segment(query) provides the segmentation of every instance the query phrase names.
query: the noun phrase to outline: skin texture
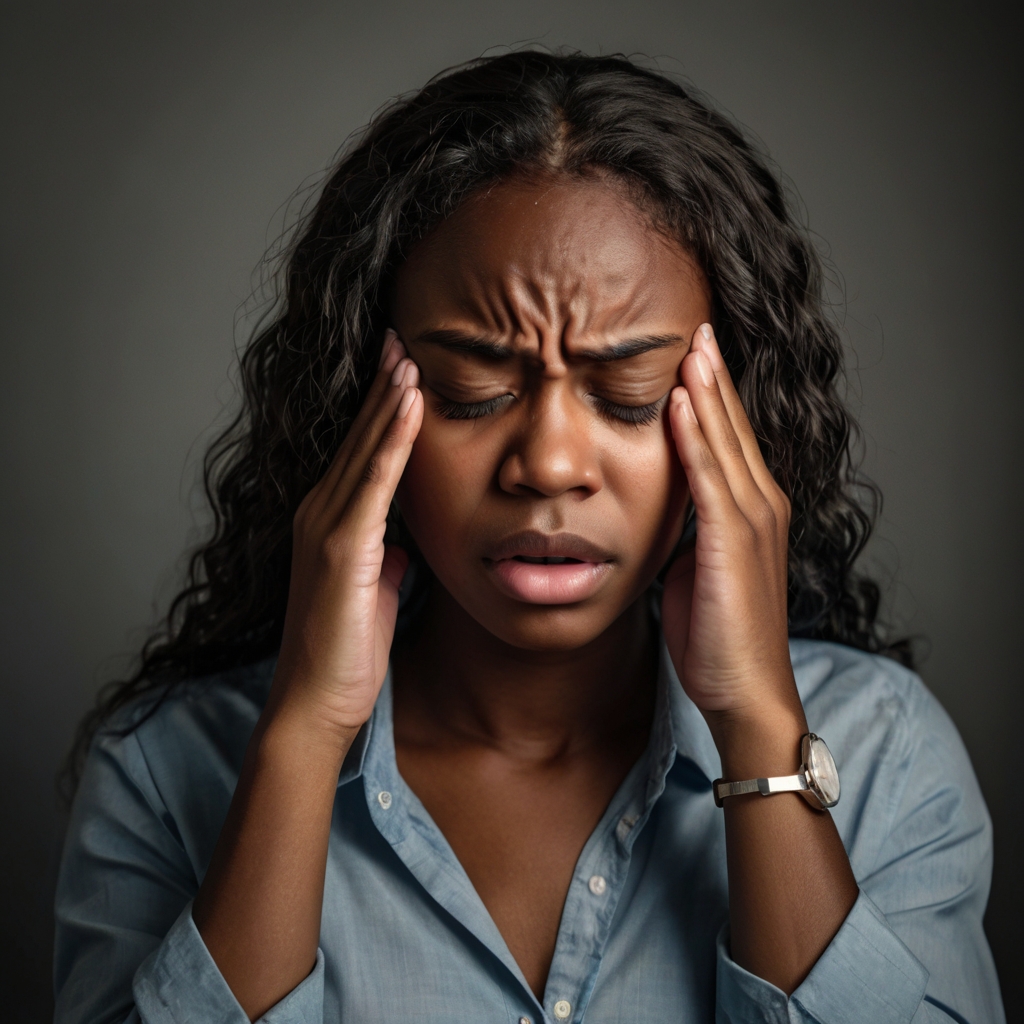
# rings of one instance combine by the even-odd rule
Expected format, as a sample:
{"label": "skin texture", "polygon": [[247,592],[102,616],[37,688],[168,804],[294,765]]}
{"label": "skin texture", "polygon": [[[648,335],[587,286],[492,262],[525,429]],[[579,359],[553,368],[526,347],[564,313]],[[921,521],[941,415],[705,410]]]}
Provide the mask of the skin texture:
{"label": "skin texture", "polygon": [[[292,579],[281,657],[212,863],[193,909],[208,948],[245,1010],[256,1018],[303,979],[315,961],[334,785],[345,753],[370,712],[387,668],[405,554],[384,544],[385,516],[393,496],[436,577],[419,630],[394,653],[396,747],[400,771],[444,832],[536,993],[542,993],[575,860],[615,790],[645,746],[652,718],[657,636],[645,607],[647,588],[673,551],[692,495],[698,542],[668,569],[662,612],[663,627],[681,683],[708,720],[728,779],[794,772],[805,723],[789,662],[786,629],[788,503],[767,470],[713,337],[708,284],[684,251],[656,230],[612,181],[598,177],[514,179],[472,198],[413,251],[398,275],[381,373],[339,456],[296,514]],[[733,957],[746,968],[791,992],[822,953],[856,899],[856,885],[832,819],[794,794],[732,798],[725,805]],[[540,554],[574,556],[583,564],[539,567],[528,562]],[[651,405],[640,424],[627,408]],[[472,402],[486,414],[464,419]]]}

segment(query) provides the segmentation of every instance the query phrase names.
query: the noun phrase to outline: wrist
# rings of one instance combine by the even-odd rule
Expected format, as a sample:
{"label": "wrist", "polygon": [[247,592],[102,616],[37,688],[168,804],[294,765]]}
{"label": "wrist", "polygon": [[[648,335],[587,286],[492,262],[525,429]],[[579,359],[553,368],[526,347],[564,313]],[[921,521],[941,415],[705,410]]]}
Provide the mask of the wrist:
{"label": "wrist", "polygon": [[802,707],[797,699],[791,704],[767,705],[727,711],[707,712],[705,717],[719,753],[722,765],[722,777],[731,781],[796,773],[800,763],[800,740],[808,730]]}
{"label": "wrist", "polygon": [[319,766],[336,776],[361,726],[340,724],[293,696],[278,698],[272,693],[257,726],[255,738],[262,756],[276,761],[282,759],[301,759],[304,765],[314,769]]}

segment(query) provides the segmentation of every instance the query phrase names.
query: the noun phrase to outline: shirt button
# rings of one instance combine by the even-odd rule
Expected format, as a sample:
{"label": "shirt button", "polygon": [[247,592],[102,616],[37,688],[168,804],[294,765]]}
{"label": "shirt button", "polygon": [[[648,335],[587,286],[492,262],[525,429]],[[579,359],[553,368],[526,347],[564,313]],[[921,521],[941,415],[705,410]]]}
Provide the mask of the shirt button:
{"label": "shirt button", "polygon": [[600,875],[594,875],[589,879],[588,886],[592,894],[596,896],[600,896],[604,894],[607,888],[605,878]]}
{"label": "shirt button", "polygon": [[392,804],[392,794],[387,791],[382,791],[377,795],[378,802],[382,809],[386,810],[390,808]]}
{"label": "shirt button", "polygon": [[565,1020],[571,1015],[571,1004],[565,1000],[560,1000],[555,1003],[553,1008],[554,1016],[560,1020]]}
{"label": "shirt button", "polygon": [[518,1024],[532,1024],[529,1018],[525,1016],[521,1016],[519,1019]]}

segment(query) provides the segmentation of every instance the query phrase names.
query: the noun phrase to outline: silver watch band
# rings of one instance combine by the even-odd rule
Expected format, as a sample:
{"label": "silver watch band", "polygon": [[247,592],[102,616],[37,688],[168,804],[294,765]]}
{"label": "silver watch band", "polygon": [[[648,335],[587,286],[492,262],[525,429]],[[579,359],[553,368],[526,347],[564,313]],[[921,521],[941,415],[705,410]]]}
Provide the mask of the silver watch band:
{"label": "silver watch band", "polygon": [[716,805],[721,807],[723,798],[757,792],[764,796],[784,792],[805,791],[810,789],[804,771],[794,775],[766,778],[759,778],[735,782],[727,782],[720,779],[713,782],[713,794]]}

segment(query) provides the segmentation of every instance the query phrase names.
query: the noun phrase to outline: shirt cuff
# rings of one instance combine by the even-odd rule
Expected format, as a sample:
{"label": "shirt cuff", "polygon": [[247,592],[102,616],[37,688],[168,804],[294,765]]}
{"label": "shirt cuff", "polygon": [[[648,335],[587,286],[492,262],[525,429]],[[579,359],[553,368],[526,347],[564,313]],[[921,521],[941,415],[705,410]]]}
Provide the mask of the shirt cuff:
{"label": "shirt cuff", "polygon": [[[139,1017],[145,1024],[250,1024],[248,1017],[234,996],[211,956],[193,921],[189,902],[158,948],[140,965],[134,977],[133,994]],[[259,1019],[259,1024],[322,1024],[324,964],[322,952],[318,949],[315,967],[304,980]]]}
{"label": "shirt cuff", "polygon": [[879,1021],[904,1024],[912,1020],[924,997],[929,973],[893,931],[880,911],[862,891],[848,916],[806,978],[788,999],[783,991],[737,965],[729,955],[725,927],[719,935],[717,973],[717,1022],[724,1024],[875,1024]]}

